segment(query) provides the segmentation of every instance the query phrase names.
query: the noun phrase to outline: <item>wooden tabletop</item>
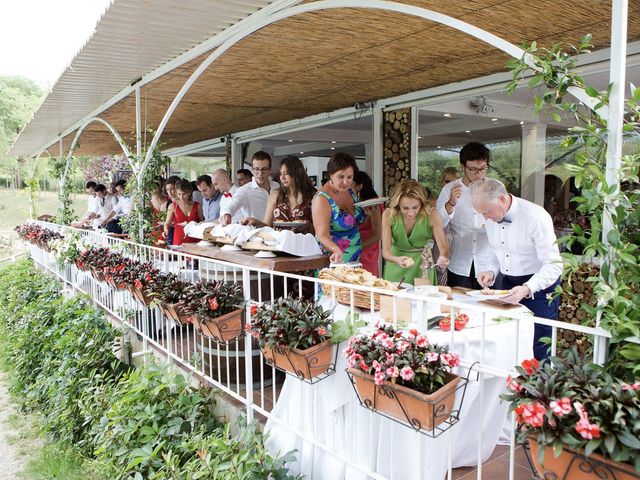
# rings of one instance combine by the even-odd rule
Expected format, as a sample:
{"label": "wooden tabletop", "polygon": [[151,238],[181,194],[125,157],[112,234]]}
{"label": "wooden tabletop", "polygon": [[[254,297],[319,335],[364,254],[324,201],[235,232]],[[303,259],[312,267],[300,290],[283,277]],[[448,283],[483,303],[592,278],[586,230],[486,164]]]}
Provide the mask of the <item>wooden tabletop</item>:
{"label": "wooden tabletop", "polygon": [[258,258],[254,256],[256,252],[244,250],[238,251],[230,251],[222,250],[216,246],[202,246],[195,244],[183,244],[181,248],[177,251],[185,253],[233,263],[244,266],[267,269],[280,272],[299,272],[320,269],[329,266],[329,256],[325,255],[318,255],[303,257],[298,257],[282,253],[276,252],[277,257],[267,258]]}

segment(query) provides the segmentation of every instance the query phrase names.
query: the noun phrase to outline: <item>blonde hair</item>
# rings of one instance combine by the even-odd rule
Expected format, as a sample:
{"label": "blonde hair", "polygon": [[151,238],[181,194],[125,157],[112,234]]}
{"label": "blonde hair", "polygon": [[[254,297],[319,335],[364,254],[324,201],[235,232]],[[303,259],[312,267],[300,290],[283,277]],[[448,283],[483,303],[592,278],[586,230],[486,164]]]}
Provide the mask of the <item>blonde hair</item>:
{"label": "blonde hair", "polygon": [[418,181],[411,179],[405,179],[399,183],[393,191],[389,203],[389,207],[391,210],[393,216],[401,214],[399,204],[403,197],[417,200],[422,204],[417,216],[425,216],[430,213],[431,208],[428,195],[426,190]]}

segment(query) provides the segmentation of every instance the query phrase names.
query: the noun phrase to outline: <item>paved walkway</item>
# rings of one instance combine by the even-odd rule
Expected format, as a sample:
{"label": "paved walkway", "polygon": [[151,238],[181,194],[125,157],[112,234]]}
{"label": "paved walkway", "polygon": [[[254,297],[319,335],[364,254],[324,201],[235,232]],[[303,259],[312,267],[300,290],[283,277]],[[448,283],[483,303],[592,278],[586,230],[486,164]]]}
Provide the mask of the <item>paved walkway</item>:
{"label": "paved walkway", "polygon": [[4,372],[0,372],[0,450],[1,454],[0,463],[0,479],[5,480],[12,480],[20,478],[18,475],[22,470],[29,457],[20,455],[19,448],[15,441],[17,434],[11,426],[10,418],[18,414],[10,398]]}

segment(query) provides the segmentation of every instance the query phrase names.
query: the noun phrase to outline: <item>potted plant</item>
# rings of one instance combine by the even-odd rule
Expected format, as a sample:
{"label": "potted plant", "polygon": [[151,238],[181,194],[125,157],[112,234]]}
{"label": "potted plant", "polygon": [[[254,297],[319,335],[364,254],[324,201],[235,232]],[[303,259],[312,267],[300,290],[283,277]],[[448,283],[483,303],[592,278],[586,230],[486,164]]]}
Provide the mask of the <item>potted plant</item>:
{"label": "potted plant", "polygon": [[241,335],[243,331],[243,310],[244,298],[241,284],[221,281],[206,281],[195,284],[191,294],[191,298],[186,304],[186,311],[193,315],[192,319],[194,326],[200,333],[221,343],[234,339]]}
{"label": "potted plant", "polygon": [[510,410],[515,412],[520,427],[517,441],[530,444],[534,467],[543,478],[553,478],[593,480],[607,478],[623,480],[640,478],[640,382],[627,383],[613,377],[601,367],[581,357],[574,348],[566,351],[562,357],[554,357],[539,364],[536,360],[525,361],[521,366],[515,367],[520,376],[507,378],[508,393],[500,397],[510,402]]}
{"label": "potted plant", "polygon": [[272,304],[254,305],[251,309],[251,323],[245,328],[257,340],[267,363],[287,372],[294,374],[302,379],[309,380],[336,368],[332,359],[332,346],[330,342],[332,321],[330,318],[331,312],[324,309],[311,300],[303,300],[291,296],[284,298],[280,298]]}
{"label": "potted plant", "polygon": [[59,266],[62,267],[67,264],[75,264],[84,248],[84,241],[80,239],[79,234],[73,232],[62,238],[51,240],[49,244],[51,251],[56,259]]}
{"label": "potted plant", "polygon": [[132,283],[128,286],[133,296],[137,301],[146,306],[150,306],[153,301],[153,297],[147,291],[148,288],[161,273],[159,269],[156,268],[151,264],[147,262],[139,262],[132,270]]}
{"label": "potted plant", "polygon": [[117,290],[123,290],[127,289],[127,280],[129,271],[134,261],[117,252],[110,251],[103,261],[103,270],[106,283]]}
{"label": "potted plant", "polygon": [[180,324],[188,324],[192,323],[192,314],[185,309],[186,303],[192,300],[191,293],[193,290],[193,284],[179,279],[177,275],[171,273],[157,277],[154,281],[150,282],[147,292],[155,301],[164,315]]}
{"label": "potted plant", "polygon": [[358,334],[350,338],[348,344],[343,353],[347,359],[348,372],[362,405],[408,424],[417,430],[421,429],[430,431],[449,418],[453,409],[455,394],[460,377],[450,372],[452,368],[459,366],[459,355],[448,352],[448,347],[429,343],[427,337],[415,330],[404,332],[395,330],[392,326],[380,324],[373,333]]}

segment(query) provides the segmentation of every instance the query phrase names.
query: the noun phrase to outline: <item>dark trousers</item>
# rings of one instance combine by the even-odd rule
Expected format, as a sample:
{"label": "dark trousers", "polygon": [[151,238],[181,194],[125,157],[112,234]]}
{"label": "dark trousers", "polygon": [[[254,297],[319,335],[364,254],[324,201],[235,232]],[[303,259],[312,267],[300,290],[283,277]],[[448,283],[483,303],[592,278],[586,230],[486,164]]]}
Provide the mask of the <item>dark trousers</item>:
{"label": "dark trousers", "polygon": [[123,232],[118,220],[111,220],[111,221],[107,223],[105,227],[106,229],[109,233],[122,234]]}
{"label": "dark trousers", "polygon": [[451,287],[460,287],[472,289],[477,290],[482,288],[477,281],[473,263],[472,264],[470,274],[467,278],[467,276],[459,275],[454,273],[449,270],[447,273],[447,285]]}
{"label": "dark trousers", "polygon": [[[532,311],[534,316],[553,320],[557,320],[560,300],[558,296],[551,300],[546,296],[553,293],[556,287],[560,282],[560,278],[556,282],[549,287],[541,291],[535,292],[533,299],[522,299],[520,303]],[[542,360],[549,357],[550,351],[550,346],[545,344],[540,341],[541,337],[552,337],[552,327],[550,326],[535,324],[533,349],[535,359]],[[516,286],[521,286],[532,277],[532,275],[516,276],[503,275],[500,289],[508,290]]]}

